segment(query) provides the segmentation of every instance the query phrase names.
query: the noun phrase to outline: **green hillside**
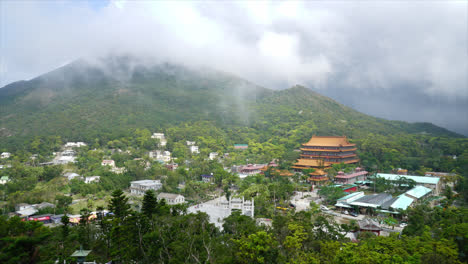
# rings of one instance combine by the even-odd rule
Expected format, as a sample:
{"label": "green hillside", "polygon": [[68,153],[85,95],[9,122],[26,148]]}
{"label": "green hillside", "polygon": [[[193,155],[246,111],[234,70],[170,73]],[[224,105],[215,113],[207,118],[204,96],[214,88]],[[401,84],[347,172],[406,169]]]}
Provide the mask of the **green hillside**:
{"label": "green hillside", "polygon": [[437,136],[460,136],[457,134],[431,124],[413,124],[374,118],[355,111],[308,89],[296,87],[280,91],[273,91],[256,85],[231,75],[207,69],[193,69],[184,66],[164,63],[151,66],[141,66],[129,57],[106,58],[97,65],[80,60],[29,81],[16,82],[0,89],[0,143],[16,142],[36,136],[59,135],[64,139],[90,141],[103,134],[108,134],[111,138],[122,135],[135,128],[162,129],[185,122],[204,120],[213,121],[219,127],[245,126],[259,129],[259,132],[287,131],[304,124],[311,124],[316,134],[345,134],[352,138],[358,138],[370,133],[388,134],[403,133],[427,133]]}

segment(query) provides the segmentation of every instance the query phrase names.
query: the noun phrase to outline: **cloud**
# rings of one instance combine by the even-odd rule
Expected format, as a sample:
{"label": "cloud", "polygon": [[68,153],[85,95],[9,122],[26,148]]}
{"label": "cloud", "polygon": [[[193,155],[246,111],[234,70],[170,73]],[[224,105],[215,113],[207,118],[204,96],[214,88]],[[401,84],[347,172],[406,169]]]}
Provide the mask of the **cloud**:
{"label": "cloud", "polygon": [[[411,94],[423,98],[441,98],[440,116],[444,115],[443,105],[456,101],[468,102],[468,58],[467,1],[433,2],[399,2],[395,1],[375,2],[270,1],[209,2],[187,1],[118,1],[100,2],[98,7],[92,1],[62,1],[58,2],[18,1],[0,1],[1,32],[0,47],[0,86],[21,79],[29,79],[80,57],[93,57],[120,53],[135,54],[148,59],[169,60],[197,65],[203,65],[233,73],[266,87],[281,89],[297,84],[305,84],[335,98],[345,98],[341,101],[362,110],[369,108],[346,99],[348,94],[373,95],[383,93],[392,95],[392,91],[404,93],[400,88],[403,83],[417,92]],[[394,119],[405,119],[401,114],[387,110]],[[428,122],[428,114],[420,116]]]}

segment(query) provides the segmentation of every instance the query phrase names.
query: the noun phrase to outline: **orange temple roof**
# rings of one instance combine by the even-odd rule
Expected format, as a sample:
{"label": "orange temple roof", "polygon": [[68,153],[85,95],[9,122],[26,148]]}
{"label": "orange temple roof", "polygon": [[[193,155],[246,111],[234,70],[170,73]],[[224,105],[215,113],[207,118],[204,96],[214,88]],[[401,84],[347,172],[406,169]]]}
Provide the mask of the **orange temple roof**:
{"label": "orange temple roof", "polygon": [[324,171],[320,169],[316,169],[314,172],[308,173],[311,175],[316,176],[320,176],[328,174]]}
{"label": "orange temple roof", "polygon": [[355,144],[350,143],[345,136],[312,136],[312,138],[306,143],[301,145],[306,146],[317,146],[340,147],[355,146]]}
{"label": "orange temple roof", "polygon": [[309,179],[308,177],[308,181],[316,181],[314,182],[323,181],[327,181],[329,180],[328,177],[310,177]]}
{"label": "orange temple roof", "polygon": [[330,166],[331,163],[329,162],[325,162],[321,160],[311,159],[298,159],[298,161],[293,165],[297,166],[301,166],[318,167],[322,166],[326,167]]}

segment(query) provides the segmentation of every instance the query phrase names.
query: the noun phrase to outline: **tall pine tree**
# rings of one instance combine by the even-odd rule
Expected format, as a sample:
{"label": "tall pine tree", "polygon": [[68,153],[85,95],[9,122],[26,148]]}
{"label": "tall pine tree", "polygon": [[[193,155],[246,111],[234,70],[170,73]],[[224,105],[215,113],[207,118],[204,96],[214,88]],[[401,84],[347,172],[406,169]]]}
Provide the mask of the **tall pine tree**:
{"label": "tall pine tree", "polygon": [[154,213],[156,213],[158,203],[157,202],[154,191],[150,190],[149,190],[147,191],[146,191],[143,199],[142,210],[143,214],[144,214],[150,218]]}
{"label": "tall pine tree", "polygon": [[115,190],[112,194],[112,198],[110,202],[109,209],[115,216],[121,219],[125,218],[129,213],[130,207],[128,203],[128,197],[125,196],[122,190],[118,189],[119,190]]}

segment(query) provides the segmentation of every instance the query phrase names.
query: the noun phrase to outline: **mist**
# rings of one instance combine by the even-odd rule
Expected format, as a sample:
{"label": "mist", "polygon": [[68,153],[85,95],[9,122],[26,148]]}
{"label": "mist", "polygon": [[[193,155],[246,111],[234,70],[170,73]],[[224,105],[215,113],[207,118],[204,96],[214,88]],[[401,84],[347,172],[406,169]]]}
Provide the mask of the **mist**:
{"label": "mist", "polygon": [[370,2],[334,1],[330,3],[319,1],[291,2],[231,2],[97,1],[0,1],[0,87],[15,81],[32,78],[80,58],[93,58],[116,54],[129,54],[141,58],[141,62],[165,61],[215,69],[234,74],[267,88],[285,89],[297,84],[301,84],[365,113],[389,119],[410,121],[431,122],[468,136],[468,3],[464,1],[433,2],[411,1],[406,2],[388,1],[374,3]]}

